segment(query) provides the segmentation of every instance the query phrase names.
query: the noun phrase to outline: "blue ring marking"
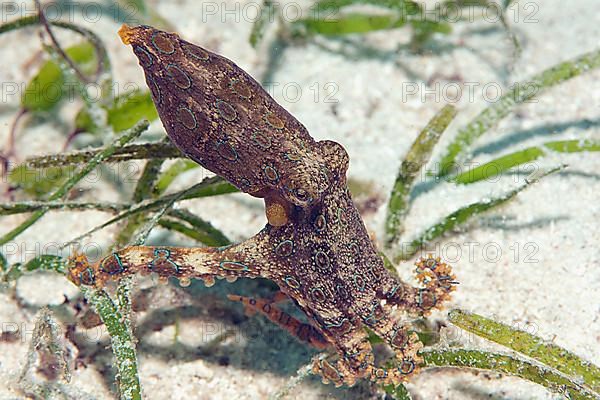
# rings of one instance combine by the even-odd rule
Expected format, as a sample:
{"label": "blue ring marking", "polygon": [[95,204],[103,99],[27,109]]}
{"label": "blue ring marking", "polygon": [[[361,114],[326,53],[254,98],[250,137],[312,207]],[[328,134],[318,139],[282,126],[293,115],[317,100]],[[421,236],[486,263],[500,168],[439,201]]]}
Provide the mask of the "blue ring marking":
{"label": "blue ring marking", "polygon": [[[421,308],[423,305],[423,293],[427,291],[428,290],[424,288],[420,288],[418,294],[418,304]],[[437,299],[435,295],[435,293],[433,293],[433,298],[432,307],[436,307],[435,306],[437,303]]]}
{"label": "blue ring marking", "polygon": [[368,325],[372,326],[376,324],[377,321],[373,315],[369,315],[368,317],[363,317],[363,322]]}
{"label": "blue ring marking", "polygon": [[171,254],[171,251],[168,249],[160,248],[156,248],[153,253],[155,257],[159,257],[163,256],[164,253],[166,253],[165,258],[169,258]]}
{"label": "blue ring marking", "polygon": [[[378,368],[374,370],[373,375],[374,375],[378,378],[383,378],[387,377],[388,373],[387,371],[381,368]],[[380,375],[379,372],[382,372],[383,374],[384,375]]]}
{"label": "blue ring marking", "polygon": [[348,245],[348,249],[358,252],[360,248],[356,240],[352,240]]}
{"label": "blue ring marking", "polygon": [[292,152],[285,152],[285,157],[289,160],[293,162],[296,162],[301,160],[302,158],[300,154],[296,153],[292,154]]}
{"label": "blue ring marking", "polygon": [[[395,330],[394,331],[393,335],[391,335],[390,340],[390,344],[393,344],[395,341],[396,337],[401,330],[403,329],[399,328]],[[401,344],[401,346],[393,346],[391,347],[401,348],[401,347],[406,345],[410,340],[407,334],[406,340],[405,342]]]}
{"label": "blue ring marking", "polygon": [[350,297],[349,294],[348,290],[346,289],[345,285],[341,284],[337,284],[339,285],[336,285],[336,292],[340,298],[346,299]]}
{"label": "blue ring marking", "polygon": [[371,314],[375,320],[375,321],[379,321],[386,315],[383,315],[378,318],[377,319],[377,315],[375,315],[375,311],[377,311],[377,308],[382,306],[381,305],[376,299],[374,302],[373,300],[373,304],[371,307]]}
{"label": "blue ring marking", "polygon": [[[206,51],[186,42],[182,42],[182,47],[185,53],[190,56],[198,60],[202,61],[206,61],[210,59],[210,55]],[[203,56],[200,56],[199,52],[203,54]]]}
{"label": "blue ring marking", "polygon": [[[364,352],[357,352],[349,355],[344,355],[343,357],[345,361],[351,364],[351,359],[355,358],[359,355],[363,353]],[[363,361],[359,364],[358,368],[362,370],[363,369],[364,369],[369,365],[370,361],[368,355],[367,355]]]}
{"label": "blue ring marking", "polygon": [[[149,67],[153,65],[154,60],[151,54],[144,48],[136,45],[135,47],[134,45],[134,52],[139,51],[145,55],[149,61],[149,63],[142,63],[140,59],[140,62],[143,67]],[[138,58],[139,60],[139,56],[138,54]]]}
{"label": "blue ring marking", "polygon": [[[428,258],[423,261],[424,266],[434,271],[440,264],[436,259],[432,258]],[[430,262],[433,262],[433,265],[430,265]]]}
{"label": "blue ring marking", "polygon": [[[408,363],[406,360],[402,360],[402,365],[397,368],[397,369],[400,373],[404,375],[408,375],[412,373],[415,369],[416,368],[415,363],[411,360],[410,359]],[[401,367],[405,364],[410,364],[410,369],[408,372],[404,372]]]}
{"label": "blue ring marking", "polygon": [[288,286],[294,289],[299,289],[301,285],[298,281],[298,280],[290,276],[286,276],[284,279],[284,280]]}
{"label": "blue ring marking", "polygon": [[156,248],[153,252],[155,258],[151,261],[149,266],[150,270],[155,270],[156,266],[155,264],[157,261],[166,262],[173,266],[175,268],[175,272],[178,273],[180,272],[180,268],[178,264],[168,258],[171,256],[171,251],[168,249],[160,248]]}
{"label": "blue ring marking", "polygon": [[393,287],[391,291],[386,294],[387,295],[385,296],[389,298],[394,296],[398,289],[399,289],[400,285],[397,285]]}
{"label": "blue ring marking", "polygon": [[[275,251],[276,254],[282,257],[288,257],[293,254],[294,249],[294,245],[293,241],[288,239],[281,242],[276,246]],[[289,251],[285,251],[286,249],[282,247],[287,245],[289,245],[290,246]]]}
{"label": "blue ring marking", "polygon": [[[263,171],[265,176],[269,182],[271,182],[275,183],[279,181],[279,176],[278,172],[273,166],[267,165],[263,167]],[[272,180],[269,176],[267,172],[267,168],[268,169],[272,170],[275,175],[275,176]]]}
{"label": "blue ring marking", "polygon": [[[326,297],[325,293],[322,288],[318,287],[314,288],[312,288],[310,292],[311,292],[311,298],[316,301],[319,302],[323,301],[327,298]],[[315,294],[317,291],[321,293],[322,298],[320,300],[315,298]]]}
{"label": "blue ring marking", "polygon": [[159,87],[154,79],[150,77],[147,77],[147,82],[150,89],[151,93],[155,99],[156,104],[161,104],[162,100],[162,93],[160,87]]}
{"label": "blue ring marking", "polygon": [[[237,152],[233,146],[228,142],[224,141],[219,141],[215,146],[217,153],[223,158],[231,162],[233,162],[237,161],[239,157]],[[221,146],[227,146],[233,153],[233,158],[224,156],[221,152],[221,150],[220,152]]]}
{"label": "blue ring marking", "polygon": [[[221,261],[220,264],[220,268],[230,271],[248,271],[249,267],[244,264],[238,262],[230,261]],[[227,267],[229,266],[235,266],[233,267]]]}
{"label": "blue ring marking", "polygon": [[[232,121],[236,120],[238,115],[236,109],[230,104],[226,101],[220,99],[215,102],[215,106],[220,116],[227,121],[231,122]],[[228,116],[225,110],[228,107],[227,111],[231,111],[233,114],[233,116],[230,115]],[[225,105],[222,108],[221,105]]]}
{"label": "blue ring marking", "polygon": [[[331,262],[329,257],[324,251],[320,250],[315,253],[314,258],[316,264],[319,269],[323,270],[327,270],[331,267]],[[320,256],[324,256],[324,259],[321,259],[321,262],[318,261]],[[324,264],[320,263],[324,261]]]}
{"label": "blue ring marking", "polygon": [[[232,91],[239,96],[244,99],[248,99],[251,97],[252,93],[250,90],[241,80],[233,78],[229,82],[229,86]],[[244,88],[248,89],[248,95],[246,96],[238,91],[235,86],[236,83],[240,83]]]}
{"label": "blue ring marking", "polygon": [[[327,225],[327,222],[325,217],[323,214],[319,214],[315,219],[314,224],[315,228],[317,231],[318,232],[322,232],[326,229]],[[320,227],[318,221],[322,221]]]}
{"label": "blue ring marking", "polygon": [[[89,267],[79,274],[79,280],[80,284],[91,285],[95,282],[95,278],[93,272],[93,270]],[[84,279],[84,274],[87,274],[87,280]]]}
{"label": "blue ring marking", "polygon": [[[353,279],[355,283],[358,287],[359,291],[363,292],[364,291],[365,291],[366,286],[366,282],[364,279],[364,278],[357,274],[356,273],[353,277]],[[359,284],[358,279],[362,279],[363,280],[362,284],[363,285]]]}
{"label": "blue ring marking", "polygon": [[[338,206],[335,221],[336,223],[340,223],[342,226],[343,227],[347,227],[348,225],[348,221],[346,217],[346,214],[344,209]],[[344,218],[341,217],[343,216]]]}
{"label": "blue ring marking", "polygon": [[329,369],[336,373],[338,379],[342,380],[342,376],[340,372],[332,365],[325,360],[319,360],[318,362],[321,369],[323,369],[323,363],[327,363]]}
{"label": "blue ring marking", "polygon": [[352,326],[348,318],[343,318],[339,323],[335,323],[325,324],[325,328],[331,328],[338,329],[342,327],[343,327],[344,323],[348,322],[349,326],[345,331],[341,332],[342,334],[345,333],[349,332],[352,328]]}
{"label": "blue ring marking", "polygon": [[247,189],[251,186],[251,182],[246,178],[242,178],[239,183],[240,185],[240,187],[239,188],[243,190],[246,189]]}
{"label": "blue ring marking", "polygon": [[113,271],[107,271],[104,267],[106,261],[111,260],[110,258],[106,260],[101,265],[100,269],[104,272],[110,275],[114,275],[122,272],[126,269],[125,268],[118,254],[113,252],[112,257],[117,261],[118,267],[119,265],[119,270]]}
{"label": "blue ring marking", "polygon": [[382,276],[381,271],[378,271],[374,265],[372,265],[369,267],[369,271],[371,274],[376,280],[381,278]]}
{"label": "blue ring marking", "polygon": [[350,321],[346,318],[345,318],[340,321],[341,322],[336,323],[332,323],[324,325],[327,327],[331,327],[338,328],[342,326],[345,321]]}
{"label": "blue ring marking", "polygon": [[[177,116],[179,121],[182,125],[189,130],[193,130],[197,128],[198,127],[198,123],[195,115],[193,111],[189,108],[185,106],[182,106],[178,108],[177,112]],[[194,123],[192,127],[189,126],[185,123],[183,121],[180,116],[180,111],[183,111],[182,110],[186,111],[191,117]]]}
{"label": "blue ring marking", "polygon": [[[267,124],[275,129],[282,130],[285,126],[285,122],[278,117],[275,112],[268,112],[268,113],[264,115],[264,119]],[[269,119],[270,116],[273,116],[275,118],[276,122],[280,122],[281,126],[276,125],[272,123]]]}
{"label": "blue ring marking", "polygon": [[161,32],[156,32],[152,35],[151,39],[152,43],[156,49],[160,52],[164,54],[173,54],[175,51],[175,47],[173,43],[171,43],[169,39],[166,39],[173,48],[173,50],[168,52],[163,50],[163,49],[158,46],[155,41],[156,36],[157,36],[163,33]]}
{"label": "blue ring marking", "polygon": [[376,317],[375,312],[377,308],[377,307],[381,305],[376,301],[372,304],[372,307],[369,316],[364,318],[365,323],[369,324],[374,325],[384,317],[385,316],[382,316],[378,318]]}
{"label": "blue ring marking", "polygon": [[[173,63],[166,65],[165,69],[170,78],[172,78],[172,79],[176,86],[177,86],[182,89],[189,89],[192,85],[192,81],[188,74],[183,71],[180,67]],[[186,79],[187,80],[187,84],[183,86],[179,86],[176,81],[175,77],[170,71],[171,67],[179,71]]]}
{"label": "blue ring marking", "polygon": [[[261,148],[265,150],[270,148],[272,145],[272,141],[270,137],[263,132],[261,131],[255,130],[252,134],[252,140]],[[257,134],[266,141],[266,143],[262,143],[258,140],[257,139]]]}
{"label": "blue ring marking", "polygon": [[346,354],[342,357],[345,358],[347,360],[349,360],[355,358],[359,355],[362,354],[362,351],[358,351],[353,353],[347,354]]}

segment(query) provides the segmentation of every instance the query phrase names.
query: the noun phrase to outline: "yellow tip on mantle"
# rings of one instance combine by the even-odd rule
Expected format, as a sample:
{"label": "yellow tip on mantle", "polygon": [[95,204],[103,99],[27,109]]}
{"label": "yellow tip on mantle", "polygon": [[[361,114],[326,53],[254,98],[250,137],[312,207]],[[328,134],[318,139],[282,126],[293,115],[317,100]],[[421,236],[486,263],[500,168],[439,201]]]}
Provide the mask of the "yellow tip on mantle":
{"label": "yellow tip on mantle", "polygon": [[122,41],[125,45],[127,45],[131,44],[133,36],[135,36],[135,28],[130,28],[127,24],[123,24],[119,30],[118,33]]}

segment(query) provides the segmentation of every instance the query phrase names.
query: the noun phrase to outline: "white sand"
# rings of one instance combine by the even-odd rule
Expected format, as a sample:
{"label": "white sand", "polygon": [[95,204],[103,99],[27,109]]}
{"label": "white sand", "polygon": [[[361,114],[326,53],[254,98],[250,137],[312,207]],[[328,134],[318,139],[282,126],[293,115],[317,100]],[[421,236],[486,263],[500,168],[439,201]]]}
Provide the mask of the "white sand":
{"label": "white sand", "polygon": [[[287,49],[273,78],[276,83],[275,98],[304,123],[316,138],[340,141],[351,156],[350,176],[373,183],[379,195],[387,199],[401,158],[416,135],[445,101],[417,96],[402,97],[402,88],[414,81],[422,90],[429,79],[445,84],[460,77],[467,82],[477,82],[474,101],[459,102],[460,114],[443,143],[484,106],[481,86],[497,83],[503,88],[552,65],[596,48],[600,31],[600,6],[596,0],[568,1],[519,2],[519,15],[509,15],[510,24],[520,39],[524,51],[509,74],[512,46],[499,25],[485,22],[457,24],[452,35],[438,39],[449,50],[416,55],[404,51],[393,53],[397,43],[406,43],[408,30],[371,34],[363,43],[380,51],[383,58],[347,57],[328,51],[312,42]],[[544,179],[501,209],[481,217],[466,230],[440,240],[441,255],[451,261],[461,284],[450,305],[475,312],[527,329],[600,365],[600,232],[599,228],[600,157],[590,154],[556,155],[535,164],[540,168],[566,162],[568,171]],[[191,291],[162,288],[154,295],[150,314],[184,304],[196,305],[199,315],[180,318],[178,341],[188,346],[200,346],[227,328],[261,333],[257,339],[238,335],[217,346],[209,355],[187,358],[180,348],[179,358],[167,357],[154,346],[170,346],[176,334],[174,324],[141,337],[140,364],[145,397],[149,399],[262,399],[282,386],[295,371],[311,359],[306,349],[260,318],[245,320],[238,306],[227,303],[223,293],[252,290],[257,283],[220,284],[210,290],[194,286]],[[551,140],[599,138],[600,98],[600,71],[594,71],[542,94],[536,103],[526,104],[478,143],[479,147],[536,127],[543,133],[475,157],[481,163],[507,152]],[[0,343],[0,399],[22,398],[14,379],[25,360],[35,312],[45,304],[57,305],[78,292],[67,280],[46,274],[37,274],[19,280],[16,291],[4,290],[0,293],[0,319],[3,331],[22,323],[25,331],[17,342]],[[251,23],[228,16],[202,14],[209,3],[191,1],[153,2],[185,38],[222,53],[259,78],[266,69],[266,45],[257,52],[246,42]],[[535,385],[516,379],[446,369],[421,373],[408,386],[415,399],[560,399]],[[462,205],[503,192],[524,181],[522,176],[466,187],[440,185],[416,198],[406,225],[412,236]],[[17,239],[17,246],[3,248],[12,262],[27,260],[53,242],[60,243],[104,221],[107,215],[94,212],[51,214]],[[257,232],[265,222],[260,202],[241,194],[192,202],[185,206],[214,223],[233,239],[240,240]],[[0,36],[2,82],[26,82],[35,69],[23,66],[40,47],[34,29]],[[28,125],[18,139],[20,156],[58,152],[76,107],[64,107],[65,126],[52,122]],[[107,18],[87,25],[104,38],[110,50],[117,82],[142,84],[142,73],[129,48],[121,45],[116,33],[119,24]],[[100,367],[112,364],[107,350],[95,362],[73,372],[72,385],[98,399],[111,398]],[[312,379],[303,383],[287,398],[316,399],[366,398],[366,387],[337,391]],[[0,137],[3,141],[18,105],[18,97],[3,98]],[[108,184],[86,184],[93,189],[81,199],[122,200]],[[369,229],[382,238],[385,201],[376,213],[364,216]],[[189,172],[176,182],[179,189],[200,179],[200,171]],[[151,241],[191,244],[157,230]],[[103,246],[110,242],[115,226],[89,239]],[[16,226],[25,216],[3,217],[1,234]],[[335,105],[324,101],[327,83],[336,85]],[[463,334],[460,339],[468,346],[487,346],[480,340],[470,340]],[[554,134],[544,126],[567,123],[569,127]],[[412,279],[409,263],[398,266],[402,277]],[[288,102],[295,86],[303,92],[298,101]],[[318,39],[319,43],[335,48],[333,41]],[[138,315],[138,323],[146,322],[147,312]],[[213,4],[233,8],[235,2]],[[153,132],[160,133],[160,123],[153,124]],[[592,121],[585,129],[577,121]],[[280,88],[290,87],[287,98]],[[231,316],[244,321],[236,326]],[[315,102],[315,87],[320,89]]]}

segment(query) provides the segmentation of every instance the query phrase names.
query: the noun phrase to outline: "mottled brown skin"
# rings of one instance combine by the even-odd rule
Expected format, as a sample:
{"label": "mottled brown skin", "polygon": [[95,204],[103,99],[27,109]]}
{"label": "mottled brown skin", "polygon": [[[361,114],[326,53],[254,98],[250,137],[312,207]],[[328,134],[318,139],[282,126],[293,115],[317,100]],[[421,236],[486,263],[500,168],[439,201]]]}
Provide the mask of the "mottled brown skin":
{"label": "mottled brown skin", "polygon": [[[280,106],[247,74],[229,60],[184,41],[177,36],[143,26],[134,28],[124,27],[119,31],[124,42],[132,45],[144,70],[162,121],[170,138],[191,158],[212,171],[226,178],[245,192],[264,198],[269,222],[261,232],[242,243],[224,248],[131,247],[118,251],[91,267],[82,256],[76,257],[70,276],[75,283],[100,287],[107,281],[138,272],[154,272],[163,277],[178,277],[184,285],[192,278],[202,279],[210,285],[216,276],[234,280],[239,277],[270,279],[303,310],[313,325],[303,324],[277,309],[273,303],[258,299],[233,297],[251,310],[259,311],[304,341],[319,348],[332,347],[340,355],[335,367],[325,361],[315,361],[314,372],[337,384],[353,385],[356,379],[365,377],[388,384],[401,382],[416,371],[421,360],[417,353],[422,346],[415,333],[409,331],[410,318],[426,314],[448,298],[456,283],[449,267],[438,259],[421,259],[417,264],[417,277],[424,287],[415,288],[397,279],[388,272],[371,241],[346,185],[347,154],[339,144],[329,141],[314,142],[303,126]],[[368,326],[393,347],[398,361],[396,368],[384,369],[375,366],[371,347],[363,326]],[[177,110],[183,106],[192,112],[198,124],[186,126]],[[190,80],[179,77],[181,85],[167,71],[170,65],[176,65]],[[219,101],[226,101],[235,111],[235,115],[219,112]],[[254,140],[257,130],[264,134],[269,146],[262,146]],[[277,180],[264,171],[270,167],[276,171]],[[397,312],[403,312],[409,319],[399,320]],[[225,151],[223,142],[232,147],[232,152]],[[236,82],[243,86],[233,90]]]}
{"label": "mottled brown skin", "polygon": [[285,201],[297,206],[307,206],[320,200],[332,177],[330,168],[348,161],[345,152],[337,143],[327,141],[317,142],[309,135],[305,127],[271,98],[265,90],[248,74],[227,59],[181,39],[176,35],[141,26],[131,30],[123,30],[123,40],[131,44],[146,74],[146,80],[168,135],[183,153],[206,168],[224,177],[244,192],[276,202]]}

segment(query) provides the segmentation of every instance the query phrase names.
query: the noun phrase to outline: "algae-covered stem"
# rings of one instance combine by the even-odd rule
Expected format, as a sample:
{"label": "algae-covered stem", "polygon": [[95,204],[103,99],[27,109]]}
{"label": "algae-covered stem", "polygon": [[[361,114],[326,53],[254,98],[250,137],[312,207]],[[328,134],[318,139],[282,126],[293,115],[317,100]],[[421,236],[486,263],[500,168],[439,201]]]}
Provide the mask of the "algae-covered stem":
{"label": "algae-covered stem", "polygon": [[[82,167],[73,175],[59,188],[49,196],[48,200],[51,201],[59,200],[69,192],[76,184],[88,174],[98,165],[107,158],[114,153],[116,149],[135,139],[143,132],[147,129],[149,125],[148,121],[143,120],[120,136],[108,147],[103,151],[95,155],[87,164]],[[4,245],[14,239],[32,225],[45,215],[48,210],[47,207],[36,211],[23,223],[0,238],[0,245]]]}

